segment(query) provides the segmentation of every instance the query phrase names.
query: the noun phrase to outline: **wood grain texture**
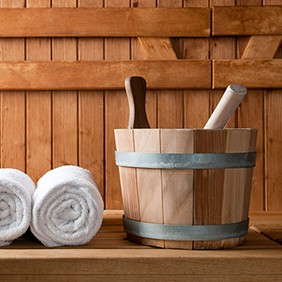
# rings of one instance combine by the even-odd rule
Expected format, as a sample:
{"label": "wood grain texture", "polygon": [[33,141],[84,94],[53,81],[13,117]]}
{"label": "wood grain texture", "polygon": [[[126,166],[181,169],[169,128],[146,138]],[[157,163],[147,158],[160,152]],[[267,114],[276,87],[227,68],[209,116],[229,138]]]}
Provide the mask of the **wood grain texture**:
{"label": "wood grain texture", "polygon": [[146,37],[138,37],[138,40],[140,44],[143,56],[144,59],[149,60],[175,60],[178,58],[177,57],[173,49],[172,42],[171,44],[170,38],[166,38]]}
{"label": "wood grain texture", "polygon": [[[158,128],[183,128],[183,91],[172,90],[168,91],[164,90],[158,92]],[[176,51],[171,44],[159,41],[156,45],[157,47],[154,53],[156,54],[151,53],[150,59],[154,59],[154,56],[158,56],[158,52],[163,52],[162,56],[164,61],[174,57],[176,60],[177,58]],[[173,1],[165,0],[160,0],[157,2],[157,6],[162,9],[163,8],[182,8],[182,1],[180,0]],[[173,43],[180,45],[179,39]],[[181,48],[178,48],[180,52],[182,52]],[[174,79],[177,74],[173,74]],[[163,44],[165,47],[161,47]]]}
{"label": "wood grain texture", "polygon": [[[135,220],[140,222],[140,214],[139,201],[138,190],[137,177],[137,173],[135,168],[131,168],[119,166],[119,175],[121,186],[123,206],[124,210],[124,214],[127,218]],[[115,138],[116,150],[119,152],[135,152],[134,130],[116,129],[114,133],[115,133]]]}
{"label": "wood grain texture", "polygon": [[[53,148],[52,151],[53,167],[56,167],[64,165],[78,165],[78,141],[77,106],[77,91],[53,91],[52,96],[52,144]],[[57,61],[68,60],[72,61],[77,59],[77,43],[75,38],[56,38],[52,40],[52,60]],[[76,0],[66,1],[68,0],[52,0],[52,7],[76,7]],[[56,74],[56,80],[65,76],[66,75],[62,72]]]}
{"label": "wood grain texture", "polygon": [[[193,210],[194,206],[193,199],[193,170],[161,170],[161,177],[163,205],[162,204],[163,214],[163,224],[193,225]],[[186,130],[166,129],[161,129],[161,153],[193,153],[194,149],[194,132]],[[174,248],[193,249],[193,242],[189,241],[165,241],[165,248]]]}
{"label": "wood grain texture", "polygon": [[61,9],[0,9],[0,36],[11,37],[110,37],[131,37],[144,36],[165,37],[170,36],[174,37],[191,36],[207,37],[210,33],[210,13],[209,9],[164,9],[146,8],[132,9],[123,7],[119,8],[117,4],[115,7],[107,5],[107,9],[91,8],[84,8],[74,9],[72,5],[60,5]]}
{"label": "wood grain texture", "polygon": [[[264,166],[264,127],[263,123],[264,91],[259,89],[255,90],[249,89],[248,94],[241,105],[239,106],[238,113],[238,127],[250,127],[258,129],[257,143],[256,152],[257,150],[256,166],[253,171],[252,188],[250,207],[251,211],[265,210],[264,179],[265,179]],[[280,36],[270,35],[266,35],[262,36],[256,36],[237,38],[237,57],[244,59],[272,59],[274,56],[280,44]],[[248,1],[242,0],[236,3],[241,6],[255,5],[259,6],[263,4],[261,0],[256,0]],[[252,111],[255,107],[259,111]]]}
{"label": "wood grain texture", "polygon": [[[104,215],[104,223],[96,237],[86,246],[75,247],[62,247],[54,249],[47,248],[32,239],[14,241],[12,245],[0,250],[0,265],[1,279],[8,281],[19,281],[25,279],[29,281],[61,281],[65,282],[70,280],[89,281],[97,280],[102,281],[153,281],[214,281],[223,281],[227,279],[231,281],[280,281],[282,277],[282,250],[281,246],[253,230],[249,232],[244,246],[230,250],[205,251],[167,250],[148,247],[131,243],[124,239],[125,235],[122,229],[121,221],[122,211],[106,211]],[[271,226],[271,224],[281,224],[281,213],[264,213],[251,215],[252,228],[258,226]]]}
{"label": "wood grain texture", "polygon": [[[210,73],[211,67],[209,61],[190,60],[148,61],[123,61],[126,59],[114,59],[114,61],[75,61],[74,55],[68,59],[72,62],[65,61],[57,62],[0,62],[0,89],[5,90],[89,90],[93,89],[98,90],[105,90],[124,89],[124,79],[130,75],[141,76],[145,78],[149,89],[160,89],[203,88],[205,89],[210,87]],[[17,78],[17,84],[13,83],[16,76]],[[67,39],[70,40],[75,44],[75,39]],[[67,51],[71,47],[66,45]],[[115,39],[119,41],[124,39]],[[108,76],[107,80],[103,79]]]}
{"label": "wood grain texture", "polygon": [[[161,176],[161,170],[153,169],[137,169],[137,175],[138,195],[140,210],[140,221],[147,222],[163,224],[164,217],[163,212],[163,196]],[[160,135],[160,129],[134,129],[134,144],[136,152],[159,153],[161,152]],[[164,241],[160,240],[142,238],[142,244],[147,245],[162,247],[164,247]]]}
{"label": "wood grain texture", "polygon": [[[265,123],[265,166],[266,181],[265,185],[266,203],[266,210],[271,211],[275,211],[282,210],[282,183],[280,165],[280,160],[282,156],[282,136],[281,129],[282,119],[281,115],[282,107],[282,93],[281,89],[274,89],[265,91],[264,109]],[[282,5],[282,0],[265,0],[263,5]],[[275,60],[281,61],[282,55],[281,47],[275,55]]]}
{"label": "wood grain texture", "polygon": [[[2,91],[1,94],[1,167],[12,167],[24,171],[26,170],[25,156],[26,158],[25,149],[25,117],[26,119],[25,110],[25,93],[21,91]],[[25,41],[21,38],[13,39],[3,38],[1,41],[0,54],[1,60],[8,61],[17,61],[24,60],[25,56]],[[4,0],[0,2],[1,10],[6,7],[13,8],[25,7],[25,0]]]}
{"label": "wood grain texture", "polygon": [[269,36],[271,35],[267,35],[263,36],[251,36],[245,48],[241,58],[244,59],[273,59],[276,53],[279,48],[282,41],[282,37],[281,35],[277,35]]}
{"label": "wood grain texture", "polygon": [[[79,91],[78,96],[78,123],[79,133],[78,140],[79,150],[78,155],[79,165],[90,170],[99,188],[100,194],[104,197],[104,91]],[[103,60],[104,54],[104,38],[79,38],[78,45],[78,60],[87,61]],[[103,1],[101,0],[90,1],[84,0],[79,0],[78,5],[80,7],[86,8],[99,7],[103,7]]]}
{"label": "wood grain texture", "polygon": [[[146,100],[145,102],[146,106],[146,110],[149,123],[152,128],[156,128],[157,126],[157,90],[147,90]],[[143,54],[143,50],[142,52],[140,41],[136,38],[132,38],[131,41],[131,59],[134,60],[142,60],[144,59]],[[154,0],[132,0],[131,2],[131,6],[136,8],[149,7],[156,7],[156,1]],[[147,38],[143,37],[141,38],[145,39]]]}
{"label": "wood grain texture", "polygon": [[[184,128],[202,128],[208,119],[210,115],[210,90],[195,90],[197,89],[189,90],[183,90],[184,118]],[[210,55],[210,38],[183,38],[183,59],[193,59],[204,60],[209,59]],[[209,7],[209,0],[194,0],[192,1],[184,1],[184,8],[199,7]]]}
{"label": "wood grain texture", "polygon": [[[105,94],[105,153],[106,177],[105,181],[106,207],[108,209],[118,209],[122,208],[122,201],[120,183],[117,181],[119,176],[117,167],[115,163],[114,154],[115,148],[114,129],[119,128],[126,128],[127,126],[129,113],[128,108],[128,104],[126,94],[124,88],[124,81],[127,76],[135,75],[130,67],[125,75],[125,72],[120,76],[121,91],[106,91]],[[114,66],[113,72],[121,74],[119,70],[120,61],[126,60],[130,60],[130,39],[126,38],[106,38],[105,43],[104,58],[107,60],[116,61],[116,69]],[[124,8],[129,6],[129,1],[127,0],[118,1],[114,0],[108,0],[104,1],[105,8],[106,7]],[[113,81],[113,77],[107,75],[100,78],[100,84],[106,76],[108,81]]]}
{"label": "wood grain texture", "polygon": [[[228,37],[224,37],[218,36],[220,37],[212,37],[211,40],[210,55],[210,59],[216,60],[217,59],[236,59],[236,38],[230,36]],[[210,114],[215,109],[223,94],[222,90],[214,90],[211,92],[210,107]],[[235,0],[210,0],[210,7],[212,8],[217,6],[221,7],[228,6],[235,6]],[[227,125],[227,127],[233,128],[236,126],[237,112],[235,113]],[[223,88],[227,88],[228,84],[223,87]],[[238,83],[233,81],[232,83]],[[213,73],[212,78],[213,80]]]}
{"label": "wood grain texture", "polygon": [[216,36],[221,35],[263,35],[261,34],[270,35],[282,35],[282,20],[281,16],[282,12],[282,7],[261,7],[214,7],[212,11],[212,34]]}
{"label": "wood grain texture", "polygon": [[[223,199],[224,183],[224,169],[212,169],[208,170],[194,170],[194,225],[221,224],[221,219]],[[227,131],[216,132],[218,131],[203,130],[201,131],[196,131],[194,138],[194,153],[212,153],[210,152],[225,153]],[[194,249],[217,249],[221,247],[221,241],[196,241],[194,244]]]}
{"label": "wood grain texture", "polygon": [[[26,171],[32,178],[35,184],[41,176],[46,172],[51,169],[52,151],[51,141],[52,135],[52,124],[51,120],[52,116],[51,111],[51,91],[27,91],[26,96],[26,167]],[[30,61],[47,61],[51,60],[51,39],[47,38],[30,38],[26,40],[26,59]],[[26,3],[27,8],[41,8],[50,7],[50,0],[44,1],[28,0]]]}
{"label": "wood grain texture", "polygon": [[282,88],[282,60],[213,60],[213,88],[223,88],[235,81],[239,84],[245,85],[248,88]]}

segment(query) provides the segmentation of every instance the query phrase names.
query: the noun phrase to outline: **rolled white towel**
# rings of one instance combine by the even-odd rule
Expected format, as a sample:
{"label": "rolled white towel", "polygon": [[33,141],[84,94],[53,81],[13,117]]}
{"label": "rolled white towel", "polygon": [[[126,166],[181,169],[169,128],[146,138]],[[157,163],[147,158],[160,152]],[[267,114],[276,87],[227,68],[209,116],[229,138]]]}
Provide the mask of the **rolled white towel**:
{"label": "rolled white towel", "polygon": [[32,200],[33,204],[32,213],[32,219],[30,228],[33,234],[47,247],[52,247],[66,245],[82,245],[88,243],[96,234],[101,226],[103,218],[103,201],[97,186],[90,172],[80,167],[67,165],[59,167],[49,171],[39,179],[36,191],[34,192]]}
{"label": "rolled white towel", "polygon": [[30,224],[31,216],[31,201],[32,195],[35,190],[35,185],[29,176],[22,172],[16,169],[8,168],[0,169],[0,246],[4,246],[8,245],[15,239],[19,237],[25,233],[28,228]]}

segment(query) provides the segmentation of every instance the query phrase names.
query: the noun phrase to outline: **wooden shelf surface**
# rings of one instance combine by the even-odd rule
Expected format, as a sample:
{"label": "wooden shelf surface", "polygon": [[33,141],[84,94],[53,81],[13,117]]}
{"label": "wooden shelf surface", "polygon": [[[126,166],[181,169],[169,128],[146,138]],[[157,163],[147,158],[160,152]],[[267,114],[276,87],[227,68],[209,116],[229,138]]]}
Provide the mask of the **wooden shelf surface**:
{"label": "wooden shelf surface", "polygon": [[[189,281],[249,281],[282,281],[282,246],[278,242],[282,237],[282,212],[276,212],[255,213],[251,214],[251,226],[245,244],[239,248],[226,250],[203,250],[199,251],[183,250],[161,249],[133,244],[126,239],[122,224],[122,211],[105,211],[103,225],[94,239],[88,244],[84,246],[72,247],[46,248],[28,234],[24,237],[15,241],[8,247],[0,248],[0,281],[20,281],[24,278],[28,281],[46,281],[54,280],[59,281],[93,281],[94,275],[98,281],[153,281]],[[269,230],[275,230],[275,238],[273,239]]]}

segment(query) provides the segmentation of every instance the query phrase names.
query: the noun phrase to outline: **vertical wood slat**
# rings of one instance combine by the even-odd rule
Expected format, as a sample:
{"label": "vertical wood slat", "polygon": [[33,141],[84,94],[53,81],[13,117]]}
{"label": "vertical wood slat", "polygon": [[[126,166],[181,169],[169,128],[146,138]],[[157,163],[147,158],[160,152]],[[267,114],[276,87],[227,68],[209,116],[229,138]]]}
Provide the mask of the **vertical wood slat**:
{"label": "vertical wood slat", "polygon": [[[20,170],[25,171],[25,99],[25,95],[24,91],[2,91],[1,94],[1,167],[12,167]],[[25,39],[10,39],[1,39],[1,60],[20,61],[25,59]],[[25,0],[2,0],[0,3],[2,8],[20,8],[25,6]]]}
{"label": "vertical wood slat", "polygon": [[[26,127],[26,171],[32,178],[35,182],[46,172],[51,169],[51,91],[27,91],[26,96],[26,120],[27,118]],[[45,38],[35,38],[33,39],[26,39],[26,56],[27,60],[36,61],[47,61],[51,59],[51,39]],[[27,8],[39,7],[38,8],[50,7],[50,0],[41,1],[33,0],[29,0],[26,2]]]}
{"label": "vertical wood slat", "polygon": [[[149,123],[151,128],[156,128],[157,126],[157,91],[155,90],[147,90],[146,99],[146,111]],[[132,38],[131,41],[131,59],[134,60],[143,60],[144,58],[140,42],[137,38]],[[143,7],[156,7],[156,1],[154,0],[131,0],[131,6],[136,8]]]}
{"label": "vertical wood slat", "polygon": [[[135,220],[140,222],[140,212],[138,198],[137,175],[136,169],[134,168],[125,167],[119,166],[119,175],[121,184],[122,192],[122,197],[123,203],[125,207],[124,214],[127,218]],[[133,130],[115,129],[115,138],[116,150],[120,152],[135,152],[134,132]]]}
{"label": "vertical wood slat", "polygon": [[[118,169],[115,164],[114,153],[115,146],[114,139],[114,128],[126,128],[128,121],[128,106],[125,91],[105,91],[105,156],[106,168],[105,191],[106,209],[122,209],[122,204],[121,195],[118,174]],[[130,39],[126,38],[105,38],[105,60],[130,60]],[[130,4],[128,0],[117,1],[115,0],[105,0],[105,7],[128,7]]]}
{"label": "vertical wood slat", "polygon": [[[164,224],[163,205],[162,198],[163,194],[162,187],[161,171],[156,169],[137,169],[137,173],[138,193],[140,208],[140,221],[147,222]],[[161,149],[160,140],[160,129],[144,129],[140,130],[136,129],[134,131],[135,152],[139,152],[156,153],[160,153]],[[142,238],[142,243],[145,245],[151,245],[155,246],[164,247],[164,241],[152,239]]]}
{"label": "vertical wood slat", "polygon": [[[52,138],[53,144],[53,166],[56,167],[63,165],[68,165],[70,164],[77,165],[78,161],[78,156],[77,115],[77,91],[53,91],[52,100],[52,110],[53,114],[52,118],[53,134]],[[77,60],[77,46],[76,39],[72,38],[54,38],[52,42],[52,56],[53,60]],[[69,1],[65,0],[52,0],[52,7],[76,7],[76,0]]]}
{"label": "vertical wood slat", "polygon": [[[103,91],[79,91],[78,96],[78,127],[79,134],[78,138],[79,148],[78,157],[80,166],[88,168],[91,172],[98,185],[102,196],[104,199],[104,96]],[[78,60],[103,60],[104,54],[104,38],[79,38],[78,47]],[[78,5],[81,7],[103,7],[103,0],[79,0]],[[90,72],[88,76],[92,76]]]}
{"label": "vertical wood slat", "polygon": [[[194,184],[197,188],[194,192],[194,224],[218,224],[221,222],[222,202],[222,192],[224,180],[224,170],[201,170],[199,171],[194,171]],[[235,58],[235,40],[232,38],[217,38],[212,40],[211,50],[211,59],[230,58]],[[210,147],[211,144],[201,144],[201,139],[208,140],[215,137],[207,135],[214,133],[204,132],[197,132],[194,142],[195,146],[194,147],[195,152],[207,152],[211,150],[214,152],[218,150],[222,152],[225,151],[224,136],[220,137],[217,143],[217,147]],[[208,248],[215,249],[220,248],[222,242],[218,241],[208,241],[204,242],[194,242],[194,249]],[[235,5],[235,0],[226,0],[222,1],[216,0],[210,0],[210,7],[216,6]],[[213,110],[221,97],[223,93],[215,90],[212,93],[210,107]],[[228,126],[235,127],[235,123],[234,118],[229,122]],[[218,199],[213,203],[209,202],[210,198]],[[207,191],[207,180],[210,180],[209,188]],[[207,216],[209,215],[214,215],[211,217]]]}
{"label": "vertical wood slat", "polygon": [[[281,170],[282,148],[282,134],[281,130],[282,118],[281,114],[282,110],[282,90],[280,89],[278,90],[266,90],[264,104],[264,111],[265,143],[265,154],[266,166],[265,170],[266,178],[266,200],[265,202],[267,211],[282,211],[282,185]],[[263,5],[282,5],[282,0],[263,0]],[[281,48],[276,54],[275,58],[282,58]]]}
{"label": "vertical wood slat", "polygon": [[[238,169],[226,169],[224,173],[224,180],[223,201],[221,217],[221,223],[240,222],[248,219],[248,215],[250,199],[252,172],[253,168],[244,169],[243,167]],[[235,131],[229,131],[227,136],[226,147],[226,152],[236,153],[237,152],[252,152],[256,150],[256,143],[252,141],[255,140],[256,131],[250,131],[249,134],[245,134],[243,135]],[[224,249],[225,246],[237,246],[240,244],[240,240],[244,240],[244,237],[231,239],[222,240],[221,245]],[[237,205],[232,204],[236,201]]]}
{"label": "vertical wood slat", "polygon": [[[212,169],[208,170],[194,170],[194,225],[221,224],[222,204],[224,181],[224,169]],[[202,131],[195,132],[194,143],[194,153],[209,153],[211,152],[224,153],[226,146],[226,130],[219,133],[212,131]],[[198,241],[194,243],[194,249],[200,249],[204,248],[211,249],[218,249],[221,245],[220,241]]]}
{"label": "vertical wood slat", "polygon": [[[203,128],[205,124],[209,117],[210,105],[210,90],[184,90],[184,128]],[[183,38],[183,55],[184,59],[209,59],[210,39],[208,38]],[[209,0],[194,0],[192,1],[184,1],[184,8],[193,7],[209,7]]]}
{"label": "vertical wood slat", "polygon": [[[162,207],[163,211],[163,224],[193,225],[193,216],[194,218],[193,209],[194,208],[193,201],[193,170],[161,170],[162,197],[163,201]],[[161,142],[161,153],[193,153],[194,149],[194,136],[193,131],[187,131],[172,129],[162,129],[160,138]],[[176,248],[193,249],[193,242],[189,241],[178,242],[168,241],[164,241],[165,248]]]}
{"label": "vertical wood slat", "polygon": [[[220,37],[216,38],[213,38],[211,44],[211,59],[235,59],[236,55],[236,39],[233,37]],[[223,94],[223,91],[215,90],[212,91],[210,107],[211,107],[211,112],[214,110],[218,102]],[[235,6],[235,0],[210,0],[210,7],[217,6]],[[237,113],[235,113],[229,122],[227,126],[228,127],[234,128],[235,126],[235,122]],[[228,86],[227,84],[226,87]]]}
{"label": "vertical wood slat", "polygon": [[[183,128],[183,97],[182,90],[174,91],[170,90],[170,91],[164,90],[158,92],[158,128]],[[182,0],[171,1],[169,0],[157,0],[158,7],[182,7]]]}
{"label": "vertical wood slat", "polygon": [[[253,177],[252,193],[251,202],[251,211],[260,211],[264,210],[264,172],[263,153],[264,149],[263,140],[263,90],[248,90],[248,94],[243,102],[239,107],[238,112],[238,127],[252,127],[258,129],[257,146],[257,157],[256,166],[254,170]],[[237,58],[247,59],[264,58],[265,54],[265,50],[261,49],[260,38],[256,37],[249,38],[237,38]],[[241,0],[236,4],[239,6],[262,5],[262,0],[253,0],[249,1]],[[254,50],[254,44],[259,49],[254,53],[251,51]],[[259,111],[254,111],[253,108],[260,109]],[[269,46],[268,42],[264,43]],[[256,40],[260,40],[257,43]]]}

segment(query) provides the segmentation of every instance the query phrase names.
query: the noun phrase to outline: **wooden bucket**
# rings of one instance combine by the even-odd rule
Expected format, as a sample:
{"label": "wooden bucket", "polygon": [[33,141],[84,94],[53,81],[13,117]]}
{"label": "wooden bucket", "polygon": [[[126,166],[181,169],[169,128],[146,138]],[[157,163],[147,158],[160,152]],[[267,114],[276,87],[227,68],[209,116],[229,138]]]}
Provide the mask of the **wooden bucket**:
{"label": "wooden bucket", "polygon": [[193,129],[115,129],[116,150],[116,160],[119,170],[124,210],[124,227],[130,241],[141,244],[166,248],[195,249],[212,249],[231,248],[242,244],[248,229],[248,217],[253,167],[255,163],[256,129],[229,129],[215,130]]}

